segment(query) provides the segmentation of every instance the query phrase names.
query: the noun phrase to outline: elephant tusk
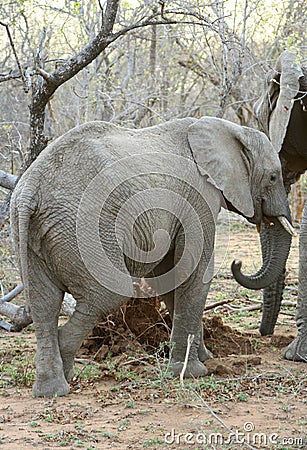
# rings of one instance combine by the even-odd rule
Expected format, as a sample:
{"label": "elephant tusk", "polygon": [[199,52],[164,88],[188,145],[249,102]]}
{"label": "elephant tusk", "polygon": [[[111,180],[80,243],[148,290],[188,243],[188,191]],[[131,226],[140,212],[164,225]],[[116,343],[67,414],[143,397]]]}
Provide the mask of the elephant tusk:
{"label": "elephant tusk", "polygon": [[261,222],[260,222],[256,224],[256,228],[258,233],[262,232],[261,231]]}
{"label": "elephant tusk", "polygon": [[270,221],[268,217],[264,216],[263,218],[264,222],[268,224],[270,227],[274,226],[274,222]]}
{"label": "elephant tusk", "polygon": [[286,218],[287,217],[281,216],[279,216],[277,217],[283,227],[290,235],[295,236],[296,234],[295,230],[294,228]]}

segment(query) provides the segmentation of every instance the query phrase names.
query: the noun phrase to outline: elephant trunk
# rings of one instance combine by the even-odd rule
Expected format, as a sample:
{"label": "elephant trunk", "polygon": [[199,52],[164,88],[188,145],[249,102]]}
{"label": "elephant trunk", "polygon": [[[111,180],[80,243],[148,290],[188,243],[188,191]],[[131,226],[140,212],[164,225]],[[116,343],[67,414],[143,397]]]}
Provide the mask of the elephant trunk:
{"label": "elephant trunk", "polygon": [[[276,324],[282,301],[285,279],[286,261],[285,263],[282,272],[275,282],[271,284],[263,290],[263,307],[261,323],[259,329],[261,335],[264,336],[273,334],[274,330]],[[260,238],[262,250],[262,255],[268,255],[269,250],[271,242],[267,227],[262,227]]]}
{"label": "elephant trunk", "polygon": [[263,309],[261,323],[259,329],[261,335],[264,336],[273,334],[274,330],[277,320],[280,309],[283,296],[283,291],[285,284],[285,266],[282,273],[277,279],[277,280],[268,287],[263,290]]}
{"label": "elephant trunk", "polygon": [[243,274],[241,271],[242,262],[233,261],[231,268],[234,277],[238,283],[247,288],[256,290],[265,288],[277,280],[283,273],[290,249],[292,235],[287,231],[284,228],[276,218],[270,218],[270,226],[265,224],[267,236],[267,244],[262,255],[263,261],[262,267],[260,269],[256,274],[248,276]]}

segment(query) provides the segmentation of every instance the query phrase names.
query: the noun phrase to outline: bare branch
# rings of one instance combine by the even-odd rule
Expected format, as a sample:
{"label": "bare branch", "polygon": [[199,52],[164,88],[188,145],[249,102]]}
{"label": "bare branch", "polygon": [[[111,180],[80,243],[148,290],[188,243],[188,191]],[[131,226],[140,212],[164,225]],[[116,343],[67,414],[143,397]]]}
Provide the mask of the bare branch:
{"label": "bare branch", "polygon": [[21,77],[20,72],[19,70],[12,70],[7,74],[0,74],[0,83],[8,81],[14,79],[19,79]]}
{"label": "bare branch", "polygon": [[166,20],[164,16],[165,2],[164,0],[159,0],[159,3],[161,7],[161,11],[160,12],[162,19]]}
{"label": "bare branch", "polygon": [[105,11],[103,19],[103,28],[102,26],[104,38],[105,37],[109,36],[112,32],[116,17],[118,11],[119,1],[120,0],[107,0],[106,10]]}
{"label": "bare branch", "polygon": [[46,29],[47,28],[43,27],[42,34],[35,58],[35,63],[36,67],[41,67],[41,63],[43,46],[44,41],[46,37]]}
{"label": "bare branch", "polygon": [[26,80],[24,76],[22,68],[20,63],[19,60],[14,44],[9,28],[9,25],[4,23],[5,22],[0,21],[0,25],[5,27],[7,32],[8,37],[15,57],[18,68],[19,69],[20,75],[25,85],[26,85]]}
{"label": "bare branch", "polygon": [[39,66],[37,69],[37,73],[43,77],[45,81],[47,81],[48,82],[50,78],[50,74],[41,68]]}
{"label": "bare branch", "polygon": [[[137,22],[122,28],[122,29],[110,36],[108,39],[111,42],[115,41],[119,37],[131,31],[136,29],[143,28],[153,25],[173,25],[177,24],[186,25],[195,25],[206,26],[216,32],[217,30],[214,23],[197,13],[192,11],[183,11],[165,10],[163,12],[163,16],[160,20],[157,18],[161,17],[160,12],[155,13],[146,19]],[[177,16],[187,16],[193,18],[198,20],[183,20],[172,18],[166,18],[166,14]],[[221,18],[217,19],[221,21]]]}

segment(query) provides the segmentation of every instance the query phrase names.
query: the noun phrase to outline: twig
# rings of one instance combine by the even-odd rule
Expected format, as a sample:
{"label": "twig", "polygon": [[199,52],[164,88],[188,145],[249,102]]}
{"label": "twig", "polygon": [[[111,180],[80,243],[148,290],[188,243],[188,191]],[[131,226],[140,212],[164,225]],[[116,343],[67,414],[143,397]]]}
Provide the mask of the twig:
{"label": "twig", "polygon": [[228,299],[230,300],[225,300],[217,302],[211,305],[206,306],[204,309],[204,311],[209,311],[207,310],[215,309],[216,307],[228,304],[234,301],[236,299]]}
{"label": "twig", "polygon": [[160,14],[162,19],[167,20],[167,17],[166,19],[164,15],[165,5],[165,0],[159,0],[159,5],[160,3],[161,9]]}
{"label": "twig", "polygon": [[185,358],[182,370],[180,374],[180,383],[183,388],[184,385],[183,379],[187,367],[189,355],[191,347],[192,344],[194,340],[194,336],[193,334],[189,334],[187,340],[187,346],[186,351]]}
{"label": "twig", "polygon": [[[196,390],[195,392],[196,396],[200,399],[201,403],[205,406],[213,417],[232,435],[230,436],[235,436],[235,434],[231,428],[227,426],[223,420],[216,414],[208,404],[201,396]],[[240,444],[245,446],[252,450],[257,450],[256,448],[251,446],[246,442],[245,441],[241,443]]]}
{"label": "twig", "polygon": [[[231,299],[217,302],[204,308],[204,311],[208,311],[208,310],[220,308],[222,306],[223,306],[231,312],[247,311],[251,311],[262,310],[263,306],[263,300],[253,299],[251,299],[245,300],[251,303],[257,303],[254,305],[248,306],[244,306],[228,305],[236,300],[235,298]],[[287,300],[283,300],[281,304],[282,306],[291,307],[296,307],[296,302],[292,302]],[[281,314],[291,315],[292,317],[292,314],[286,313],[281,312]]]}
{"label": "twig", "polygon": [[259,304],[250,306],[242,307],[235,307],[230,305],[226,305],[226,308],[232,312],[247,311],[262,310],[263,305],[262,304]]}
{"label": "twig", "polygon": [[43,77],[45,81],[49,82],[48,81],[50,80],[51,76],[49,73],[42,69],[43,68],[38,67],[37,69],[37,73]]}
{"label": "twig", "polygon": [[91,359],[79,358],[75,358],[75,360],[74,360],[76,363],[85,364],[86,366],[91,365],[100,366],[100,363],[97,362]]}
{"label": "twig", "polygon": [[[97,363],[94,361],[100,350],[100,347],[93,356],[92,359],[86,360],[87,359],[83,359],[84,363],[84,365],[78,374],[77,374],[73,377],[72,381],[75,382],[79,379],[81,375],[85,370],[89,366],[94,364],[94,365],[98,364],[99,366],[99,363]],[[81,361],[81,357],[79,360]]]}
{"label": "twig", "polygon": [[120,366],[124,366],[129,365],[136,363],[140,363],[145,360],[145,361],[149,359],[150,356],[149,355],[145,355],[145,356],[138,358],[132,359],[124,362],[120,364]]}
{"label": "twig", "polygon": [[15,79],[19,79],[20,77],[20,75],[19,70],[9,70],[11,71],[7,74],[0,74],[0,83],[5,82],[9,80]]}
{"label": "twig", "polygon": [[42,30],[42,35],[40,40],[36,55],[35,56],[35,64],[37,68],[40,68],[41,64],[41,57],[43,46],[44,41],[46,37],[46,29],[44,26]]}
{"label": "twig", "polygon": [[20,75],[26,87],[26,80],[20,63],[18,57],[14,44],[9,28],[9,25],[1,21],[0,20],[0,25],[5,27],[6,29],[9,40],[14,54],[18,68],[20,72]]}

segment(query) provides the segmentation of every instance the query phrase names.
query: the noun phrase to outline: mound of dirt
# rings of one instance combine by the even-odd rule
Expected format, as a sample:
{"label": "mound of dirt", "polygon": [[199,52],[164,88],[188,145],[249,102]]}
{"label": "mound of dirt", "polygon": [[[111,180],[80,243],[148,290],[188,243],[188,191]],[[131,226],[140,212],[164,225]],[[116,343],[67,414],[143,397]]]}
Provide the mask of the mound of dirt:
{"label": "mound of dirt", "polygon": [[223,320],[220,316],[215,316],[211,318],[205,318],[203,323],[204,337],[204,341],[208,349],[212,352],[215,357],[223,357],[236,354],[241,354],[245,355],[254,353],[255,349],[255,339],[249,333],[241,333],[233,329],[229,325],[224,325]]}
{"label": "mound of dirt", "polygon": [[148,352],[152,352],[156,351],[160,344],[169,340],[171,328],[171,321],[168,312],[161,304],[160,300],[146,283],[142,282],[140,284],[134,283],[134,296],[117,311],[109,316],[102,322],[95,326],[91,333],[84,342],[80,352],[82,354],[91,354],[96,360],[101,361],[109,354],[115,356],[140,345]]}
{"label": "mound of dirt", "polygon": [[214,374],[223,377],[227,376],[240,375],[246,373],[247,369],[250,369],[254,367],[262,364],[262,359],[260,356],[250,355],[240,355],[236,356],[232,356],[221,359],[219,358],[206,361],[206,366],[208,370],[208,375]]}
{"label": "mound of dirt", "polygon": [[[158,297],[149,297],[153,293],[143,286],[137,286],[138,290],[143,289],[144,298],[132,298],[116,312],[108,316],[105,321],[98,324],[85,341],[81,350],[81,354],[89,354],[98,361],[103,360],[108,354],[117,355],[141,345],[147,352],[152,353],[156,351],[162,343],[170,341],[171,321],[167,309],[162,306]],[[222,318],[218,316],[210,318],[204,318],[203,325],[205,344],[215,357],[223,357],[240,354],[245,355],[254,353],[256,344],[253,336],[247,333],[241,333],[224,324]],[[163,352],[167,353],[168,349],[166,345]]]}

